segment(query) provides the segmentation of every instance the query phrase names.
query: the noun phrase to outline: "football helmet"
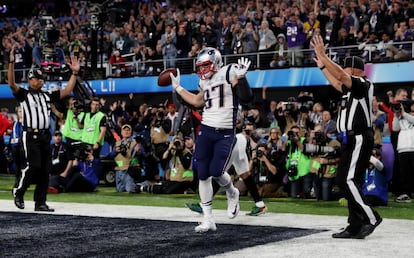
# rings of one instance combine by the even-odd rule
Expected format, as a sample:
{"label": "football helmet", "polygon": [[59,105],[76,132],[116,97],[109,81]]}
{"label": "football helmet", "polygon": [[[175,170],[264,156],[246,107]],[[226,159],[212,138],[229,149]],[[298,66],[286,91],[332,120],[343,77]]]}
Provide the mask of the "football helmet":
{"label": "football helmet", "polygon": [[221,54],[217,49],[209,47],[202,49],[199,53],[197,57],[196,64],[196,71],[199,76],[201,80],[209,79],[221,68],[223,64]]}

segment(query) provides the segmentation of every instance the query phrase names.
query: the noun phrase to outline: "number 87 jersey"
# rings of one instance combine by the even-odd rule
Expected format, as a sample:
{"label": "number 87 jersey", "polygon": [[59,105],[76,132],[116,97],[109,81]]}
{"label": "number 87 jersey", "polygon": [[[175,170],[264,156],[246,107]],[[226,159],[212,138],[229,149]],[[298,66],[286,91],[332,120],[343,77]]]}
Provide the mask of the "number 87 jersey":
{"label": "number 87 jersey", "polygon": [[237,110],[239,104],[233,87],[232,86],[231,82],[236,76],[234,70],[237,64],[229,64],[229,65],[222,67],[209,78],[201,79],[199,82],[199,89],[203,94],[205,105],[204,104],[202,124],[215,128],[226,129],[233,129],[236,124]]}

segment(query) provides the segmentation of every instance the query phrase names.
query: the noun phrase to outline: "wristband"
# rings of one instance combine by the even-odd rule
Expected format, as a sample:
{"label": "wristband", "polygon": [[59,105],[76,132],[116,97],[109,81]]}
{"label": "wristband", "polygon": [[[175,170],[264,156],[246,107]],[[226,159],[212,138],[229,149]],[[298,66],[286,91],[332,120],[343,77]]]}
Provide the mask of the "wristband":
{"label": "wristband", "polygon": [[77,76],[78,74],[79,73],[72,72],[72,75]]}
{"label": "wristband", "polygon": [[324,64],[323,66],[319,68],[322,72],[325,68],[326,68]]}
{"label": "wristband", "polygon": [[9,63],[15,63],[15,61],[14,60],[10,60]]}
{"label": "wristband", "polygon": [[98,142],[95,143],[99,145],[97,146],[101,146],[102,145]]}
{"label": "wristband", "polygon": [[175,88],[176,91],[179,95],[180,93],[181,92],[185,89],[181,86],[179,86]]}

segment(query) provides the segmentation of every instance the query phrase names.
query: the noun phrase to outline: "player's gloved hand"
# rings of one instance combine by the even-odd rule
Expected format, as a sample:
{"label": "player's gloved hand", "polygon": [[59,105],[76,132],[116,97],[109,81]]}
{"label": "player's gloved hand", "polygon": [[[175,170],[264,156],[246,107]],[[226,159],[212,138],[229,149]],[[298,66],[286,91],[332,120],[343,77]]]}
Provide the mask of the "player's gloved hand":
{"label": "player's gloved hand", "polygon": [[235,70],[236,76],[239,78],[244,77],[247,72],[249,67],[251,63],[251,61],[247,58],[241,57],[238,61],[238,63]]}
{"label": "player's gloved hand", "polygon": [[176,90],[180,85],[180,72],[179,68],[175,69],[177,70],[177,74],[175,77],[173,73],[170,73],[171,82],[174,90]]}

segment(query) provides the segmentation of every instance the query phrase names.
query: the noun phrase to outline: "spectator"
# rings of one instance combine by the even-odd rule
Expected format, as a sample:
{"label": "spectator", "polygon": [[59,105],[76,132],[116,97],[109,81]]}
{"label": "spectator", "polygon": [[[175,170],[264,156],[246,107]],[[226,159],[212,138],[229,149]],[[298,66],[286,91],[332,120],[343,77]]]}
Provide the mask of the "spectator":
{"label": "spectator", "polygon": [[314,102],[311,112],[310,117],[311,121],[316,125],[317,124],[323,123],[322,122],[323,111],[324,111],[322,103],[318,102],[317,102],[315,104]]}
{"label": "spectator", "polygon": [[393,41],[394,44],[389,44],[387,47],[388,51],[387,53],[389,57],[393,60],[406,60],[410,58],[411,50],[411,43],[401,43],[404,42],[409,41],[413,41],[413,35],[408,31],[406,22],[404,21],[403,21],[399,23],[399,26],[395,34]]}
{"label": "spectator", "polygon": [[334,46],[337,42],[338,32],[341,27],[341,24],[340,15],[338,12],[337,7],[333,5],[328,8],[327,13],[327,14],[322,13],[318,12],[320,11],[320,7],[318,5],[318,1],[315,1],[314,7],[315,13],[318,13],[317,20],[319,20],[320,21],[321,35],[326,43],[330,43],[329,44]]}
{"label": "spectator", "polygon": [[291,66],[303,66],[303,59],[304,55],[302,50],[306,41],[306,35],[303,30],[303,24],[299,18],[299,13],[291,13],[289,20],[285,24],[287,31],[287,42],[289,51],[288,54],[288,59]]}
{"label": "spectator", "polygon": [[215,33],[210,26],[211,25],[205,24],[200,24],[199,29],[195,36],[195,38],[202,48],[203,47],[210,47],[214,46],[217,39],[216,40],[216,35]]}
{"label": "spectator", "polygon": [[[242,50],[243,54],[254,53],[256,53],[258,49],[259,37],[256,31],[254,30],[252,22],[246,22],[245,28],[241,37],[242,39]],[[254,68],[258,65],[256,65],[257,61],[257,58],[255,54],[250,54],[252,55],[244,55],[247,56],[252,62],[252,68]]]}
{"label": "spectator", "polygon": [[174,68],[176,67],[177,47],[177,39],[176,34],[173,30],[172,24],[166,24],[165,29],[165,33],[161,35],[161,39],[160,41],[162,49],[163,59],[165,64],[165,68]]}
{"label": "spectator", "polygon": [[[258,32],[259,38],[259,44],[258,51],[261,52],[269,52],[273,50],[274,46],[277,42],[276,38],[272,30],[269,29],[269,23],[266,19],[261,22],[260,28]],[[262,69],[268,66],[269,62],[270,64],[271,54],[269,53],[265,53],[260,55],[260,65],[261,66],[257,67]]]}
{"label": "spectator", "polygon": [[313,35],[315,30],[320,28],[320,22],[321,21],[317,20],[317,16],[315,12],[314,11],[310,11],[312,12],[309,12],[307,21],[304,22],[303,26],[303,30],[306,35],[306,43],[304,46],[305,48],[309,48],[309,44],[311,39]]}
{"label": "spectator", "polygon": [[374,148],[371,155],[370,160],[369,166],[366,171],[362,188],[362,190],[368,202],[373,206],[387,206],[388,202],[388,183],[387,179],[386,170],[382,162],[382,153],[380,149]]}
{"label": "spectator", "polygon": [[381,35],[382,33],[387,32],[387,26],[392,23],[391,22],[389,18],[389,16],[386,12],[386,6],[385,1],[381,1],[381,3],[380,3],[376,1],[371,1],[370,3],[370,7],[366,12],[367,16],[367,20],[370,26],[369,30]]}
{"label": "spectator", "polygon": [[393,57],[392,51],[387,50],[393,45],[393,41],[390,37],[390,34],[388,33],[383,33],[381,37],[382,40],[378,42],[377,46],[377,50],[374,54],[373,61],[377,61],[384,62],[391,61]]}
{"label": "spectator", "polygon": [[121,56],[121,55],[119,50],[114,50],[110,57],[109,63],[111,64],[112,68],[112,72],[113,76],[118,77],[120,77],[125,74],[125,58]]}
{"label": "spectator", "polygon": [[337,132],[336,128],[336,124],[334,120],[333,121],[330,112],[331,111],[326,110],[322,112],[322,123],[324,132],[326,133],[328,137],[331,137],[336,136]]}
{"label": "spectator", "polygon": [[133,47],[133,42],[130,38],[128,34],[126,32],[124,28],[119,28],[119,35],[116,37],[115,38],[113,44],[116,50],[118,50],[121,56],[122,55],[129,54],[131,51]]}
{"label": "spectator", "polygon": [[238,23],[233,24],[232,31],[232,40],[231,44],[232,54],[242,54],[243,52],[243,48],[242,39],[244,32],[244,31],[241,26],[240,22],[236,22]]}
{"label": "spectator", "polygon": [[343,20],[342,24],[342,28],[344,28],[349,34],[354,28],[355,23],[354,18],[351,14],[351,7],[347,4],[342,4],[340,5],[341,11],[341,16]]}
{"label": "spectator", "polygon": [[277,42],[275,46],[275,53],[274,53],[272,61],[270,63],[270,67],[272,68],[285,67],[289,65],[288,52],[288,45],[286,41],[285,36],[284,34],[279,34],[277,37]]}
{"label": "spectator", "polygon": [[338,63],[342,63],[345,58],[345,57],[350,56],[353,49],[349,47],[357,44],[356,39],[354,35],[356,33],[354,28],[351,28],[349,34],[344,27],[338,30],[338,38],[335,47],[338,47],[334,50],[337,52],[336,62]]}
{"label": "spectator", "polygon": [[377,40],[377,35],[375,32],[371,31],[369,34],[368,38],[363,42],[358,45],[358,49],[363,51],[361,56],[364,60],[366,62],[371,61],[372,57],[372,56],[377,50],[377,46],[379,42],[378,38]]}
{"label": "spectator", "polygon": [[228,17],[224,17],[216,33],[217,35],[217,49],[219,49],[221,53],[221,54],[226,55],[232,54],[233,52],[231,48],[232,39],[233,39],[232,33],[230,25],[230,18]]}

